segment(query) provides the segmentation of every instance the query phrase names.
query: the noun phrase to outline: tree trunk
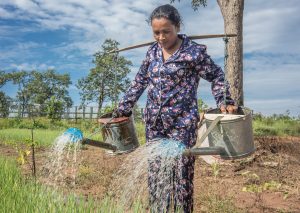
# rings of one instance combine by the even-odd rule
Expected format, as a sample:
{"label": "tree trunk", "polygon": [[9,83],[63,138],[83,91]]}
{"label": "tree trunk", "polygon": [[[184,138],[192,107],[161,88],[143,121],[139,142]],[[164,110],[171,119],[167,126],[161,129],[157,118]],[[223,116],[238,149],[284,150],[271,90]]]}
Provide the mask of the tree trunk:
{"label": "tree trunk", "polygon": [[100,92],[100,94],[98,100],[98,117],[101,116],[102,112],[101,114],[102,109],[103,101],[104,103],[104,99],[103,88]]}
{"label": "tree trunk", "polygon": [[243,87],[243,20],[244,0],[217,0],[219,6],[222,14],[223,15],[225,32],[227,34],[237,34],[237,37],[229,39],[228,46],[228,50],[229,58],[228,56],[226,75],[228,81],[230,86],[230,90],[232,97],[239,106],[244,106]]}

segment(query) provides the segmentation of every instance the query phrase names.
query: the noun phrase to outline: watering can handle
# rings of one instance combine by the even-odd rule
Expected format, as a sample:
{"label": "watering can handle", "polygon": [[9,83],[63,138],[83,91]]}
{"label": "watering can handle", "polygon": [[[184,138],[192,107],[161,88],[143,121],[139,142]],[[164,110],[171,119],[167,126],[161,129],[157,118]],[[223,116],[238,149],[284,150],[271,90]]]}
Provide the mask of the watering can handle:
{"label": "watering can handle", "polygon": [[202,125],[204,118],[204,116],[206,112],[205,110],[204,112],[200,113],[200,120],[198,124],[197,125],[197,126],[199,129]]}
{"label": "watering can handle", "polygon": [[219,117],[215,118],[204,134],[201,136],[199,143],[200,144],[203,142],[208,135],[214,128],[217,124],[224,116],[217,116]]}

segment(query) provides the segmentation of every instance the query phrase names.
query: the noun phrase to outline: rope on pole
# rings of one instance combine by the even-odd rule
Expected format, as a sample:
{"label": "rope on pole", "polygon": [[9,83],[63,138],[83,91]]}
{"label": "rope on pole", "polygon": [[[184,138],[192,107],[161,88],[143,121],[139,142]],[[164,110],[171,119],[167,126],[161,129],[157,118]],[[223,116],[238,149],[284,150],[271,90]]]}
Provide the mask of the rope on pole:
{"label": "rope on pole", "polygon": [[223,38],[223,40],[225,45],[224,50],[224,82],[223,99],[223,103],[226,108],[227,89],[228,84],[227,77],[227,63],[229,55],[228,52],[228,45],[229,39],[227,35]]}

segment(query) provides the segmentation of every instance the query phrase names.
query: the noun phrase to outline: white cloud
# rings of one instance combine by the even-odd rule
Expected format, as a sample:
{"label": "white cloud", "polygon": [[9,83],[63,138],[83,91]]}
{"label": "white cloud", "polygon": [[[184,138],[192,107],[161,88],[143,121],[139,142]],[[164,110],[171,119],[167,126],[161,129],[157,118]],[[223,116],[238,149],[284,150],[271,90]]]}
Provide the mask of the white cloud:
{"label": "white cloud", "polygon": [[274,53],[299,53],[300,47],[298,44],[298,39],[300,32],[298,25],[300,21],[300,16],[299,12],[300,6],[299,1],[295,0],[285,1],[276,0],[272,1],[245,1],[244,26],[244,51],[249,52],[260,51]]}
{"label": "white cloud", "polygon": [[28,71],[33,70],[37,70],[41,71],[51,69],[55,69],[55,66],[45,64],[41,64],[35,63],[36,64],[28,63],[23,63],[21,64],[12,64],[9,66],[13,69],[16,69],[18,71],[24,70]]}
{"label": "white cloud", "polygon": [[[113,38],[120,42],[120,48],[153,40],[151,29],[145,21],[156,6],[162,3],[158,0],[148,0],[142,1],[128,0],[124,1],[116,0],[107,1],[79,0],[38,0],[34,1],[26,0],[0,0],[0,19],[25,20],[30,21],[31,25],[17,28],[13,26],[5,25],[0,25],[0,39],[14,44],[6,48],[1,48],[0,60],[14,68],[21,69],[45,68],[51,62],[28,62],[29,57],[34,58],[36,53],[34,50],[46,46],[52,50],[55,54],[59,54],[64,61],[56,62],[55,67],[65,70],[72,69],[77,76],[79,64],[78,55],[85,57],[90,56],[98,50],[106,38]],[[300,99],[298,94],[300,89],[296,79],[300,79],[299,72],[299,58],[300,46],[298,40],[300,32],[298,25],[300,21],[300,4],[298,0],[285,1],[279,0],[266,1],[253,0],[245,1],[244,16],[244,81],[245,103],[255,110],[266,112],[276,110],[281,112],[290,109],[300,110],[296,107],[298,103],[290,100],[296,98]],[[183,17],[184,24],[181,31],[189,35],[202,34],[218,34],[224,32],[223,20],[220,10],[216,1],[208,1],[208,7],[193,11],[190,5],[190,1],[176,1],[175,5]],[[69,40],[50,47],[46,44],[24,41],[22,36],[29,32],[31,33],[45,31],[63,29],[67,34]],[[209,54],[215,59],[223,58],[224,45],[222,39],[197,40],[207,45]],[[130,76],[132,79],[145,55],[146,47],[120,53],[133,61],[134,65]],[[200,85],[201,94],[210,94],[210,86],[202,81]],[[90,60],[81,66],[87,69],[91,66]],[[17,63],[13,60],[21,57],[24,62]],[[213,100],[208,98],[208,103],[214,105]]]}

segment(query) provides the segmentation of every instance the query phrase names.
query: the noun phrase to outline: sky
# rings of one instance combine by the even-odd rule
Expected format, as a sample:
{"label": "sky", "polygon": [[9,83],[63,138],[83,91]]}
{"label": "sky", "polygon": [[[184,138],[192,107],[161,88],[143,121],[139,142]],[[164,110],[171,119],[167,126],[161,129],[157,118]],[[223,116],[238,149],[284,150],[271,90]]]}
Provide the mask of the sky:
{"label": "sky", "polygon": [[[80,104],[79,92],[75,85],[80,78],[87,76],[89,71],[94,65],[92,61],[94,52],[99,51],[105,39],[110,38],[117,40],[120,44],[120,48],[154,40],[151,28],[146,21],[153,9],[162,4],[168,4],[169,0],[146,0],[140,1],[126,0],[0,0],[0,69],[9,72],[13,70],[35,70],[44,71],[48,69],[53,69],[60,73],[69,73],[73,84],[69,87],[69,92],[76,106]],[[298,40],[300,35],[300,0],[285,1],[281,0],[263,1],[259,0],[245,0],[243,27],[244,73],[244,106],[264,115],[285,114],[288,110],[291,116],[300,116],[300,44]],[[178,10],[183,18],[183,25],[180,32],[189,35],[220,34],[224,33],[223,19],[216,0],[209,0],[207,7],[200,7],[197,11],[193,10],[189,1],[181,1],[173,4]],[[222,39],[197,40],[197,42],[208,46],[208,53],[218,65],[223,66],[224,54],[224,44]],[[147,47],[119,53],[134,63],[128,78],[133,79],[145,55]],[[210,84],[201,79],[198,93],[198,97],[203,99],[206,104],[215,109],[216,105],[210,90]],[[0,89],[11,97],[15,96],[18,87],[8,84]],[[138,106],[144,107],[146,98],[145,94],[139,99]]]}

